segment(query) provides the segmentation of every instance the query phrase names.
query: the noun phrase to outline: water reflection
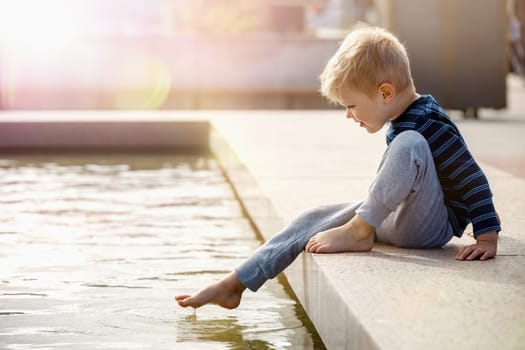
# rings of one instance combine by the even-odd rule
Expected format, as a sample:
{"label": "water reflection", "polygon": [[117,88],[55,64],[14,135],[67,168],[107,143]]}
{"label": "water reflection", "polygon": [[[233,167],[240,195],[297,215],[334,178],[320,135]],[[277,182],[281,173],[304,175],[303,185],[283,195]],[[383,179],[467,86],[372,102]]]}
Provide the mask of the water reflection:
{"label": "water reflection", "polygon": [[173,300],[174,295],[195,290],[227,273],[258,246],[251,228],[214,160],[204,157],[169,157],[162,159],[144,156],[99,159],[94,157],[41,159],[21,157],[0,161],[0,234],[2,241],[0,256],[0,345],[8,349],[123,349],[309,349],[323,347],[308,328],[295,303],[277,281],[271,281],[257,293],[247,293],[242,306],[236,310],[226,310],[213,306],[205,306],[194,315],[191,310],[179,308]]}
{"label": "water reflection", "polygon": [[[244,345],[250,345],[244,343],[242,335],[243,328],[235,317],[231,317],[227,319],[209,319],[199,320],[197,315],[193,314],[182,318],[178,323],[178,341],[185,342],[205,341],[206,342],[219,342],[227,344],[238,344],[242,348],[250,347]],[[238,348],[232,345],[231,349]]]}

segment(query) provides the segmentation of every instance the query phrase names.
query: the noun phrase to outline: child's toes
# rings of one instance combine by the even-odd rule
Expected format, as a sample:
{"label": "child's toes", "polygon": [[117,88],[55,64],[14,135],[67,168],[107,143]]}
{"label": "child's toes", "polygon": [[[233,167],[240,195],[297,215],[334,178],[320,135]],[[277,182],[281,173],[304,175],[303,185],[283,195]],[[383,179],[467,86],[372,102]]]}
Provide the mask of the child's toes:
{"label": "child's toes", "polygon": [[179,295],[175,297],[176,300],[180,306],[187,306],[187,303],[190,298],[190,296],[188,295]]}

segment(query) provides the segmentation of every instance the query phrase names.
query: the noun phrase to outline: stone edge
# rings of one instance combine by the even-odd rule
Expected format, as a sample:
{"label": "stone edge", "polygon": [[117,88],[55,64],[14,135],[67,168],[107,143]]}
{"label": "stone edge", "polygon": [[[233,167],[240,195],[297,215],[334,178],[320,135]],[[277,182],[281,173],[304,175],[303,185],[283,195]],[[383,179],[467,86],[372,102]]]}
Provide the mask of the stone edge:
{"label": "stone edge", "polygon": [[174,118],[173,120],[156,120],[92,121],[73,119],[68,121],[64,120],[40,120],[0,121],[0,151],[5,153],[28,152],[45,152],[80,151],[132,151],[136,152],[183,151],[209,151],[209,122],[205,120],[187,120]]}
{"label": "stone edge", "polygon": [[[322,270],[322,266],[309,254],[302,254],[285,270],[284,275],[288,282],[328,349],[340,349],[355,348],[380,349],[370,334],[363,327],[351,310],[345,306],[346,304],[340,294],[334,288]],[[218,161],[228,181],[231,185],[248,218],[263,241],[268,239],[285,225],[285,221],[277,212],[270,199],[266,197],[254,178],[233,149],[213,125],[210,129],[210,150]],[[330,310],[337,310],[337,312],[330,312]]]}

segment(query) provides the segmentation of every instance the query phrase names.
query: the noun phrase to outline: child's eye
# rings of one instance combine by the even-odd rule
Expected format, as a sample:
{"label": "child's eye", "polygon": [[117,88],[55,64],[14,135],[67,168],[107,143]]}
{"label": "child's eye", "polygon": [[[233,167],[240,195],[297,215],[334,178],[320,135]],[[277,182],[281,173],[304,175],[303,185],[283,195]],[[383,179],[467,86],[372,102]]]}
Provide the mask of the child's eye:
{"label": "child's eye", "polygon": [[355,105],[349,105],[345,108],[351,109],[355,108]]}

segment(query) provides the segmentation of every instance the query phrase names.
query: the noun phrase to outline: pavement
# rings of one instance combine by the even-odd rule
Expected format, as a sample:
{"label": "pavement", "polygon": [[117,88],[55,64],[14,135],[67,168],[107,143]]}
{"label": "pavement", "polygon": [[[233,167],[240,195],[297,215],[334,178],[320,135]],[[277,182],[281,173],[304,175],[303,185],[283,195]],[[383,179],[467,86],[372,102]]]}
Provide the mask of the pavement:
{"label": "pavement", "polygon": [[[329,349],[523,349],[525,345],[525,239],[525,137],[525,87],[520,79],[509,77],[508,109],[502,111],[481,110],[479,120],[464,120],[454,117],[470,148],[488,177],[503,225],[496,258],[486,262],[460,262],[453,258],[460,247],[475,242],[472,237],[465,235],[460,239],[455,238],[442,249],[424,250],[407,250],[379,244],[369,253],[351,253],[322,255],[302,254],[285,273],[290,284]],[[211,119],[214,130],[211,146],[221,162],[247,212],[265,239],[307,207],[330,203],[364,199],[385,147],[384,132],[371,135],[344,118],[344,111],[259,111],[255,112],[230,112],[226,115],[216,115]]]}

